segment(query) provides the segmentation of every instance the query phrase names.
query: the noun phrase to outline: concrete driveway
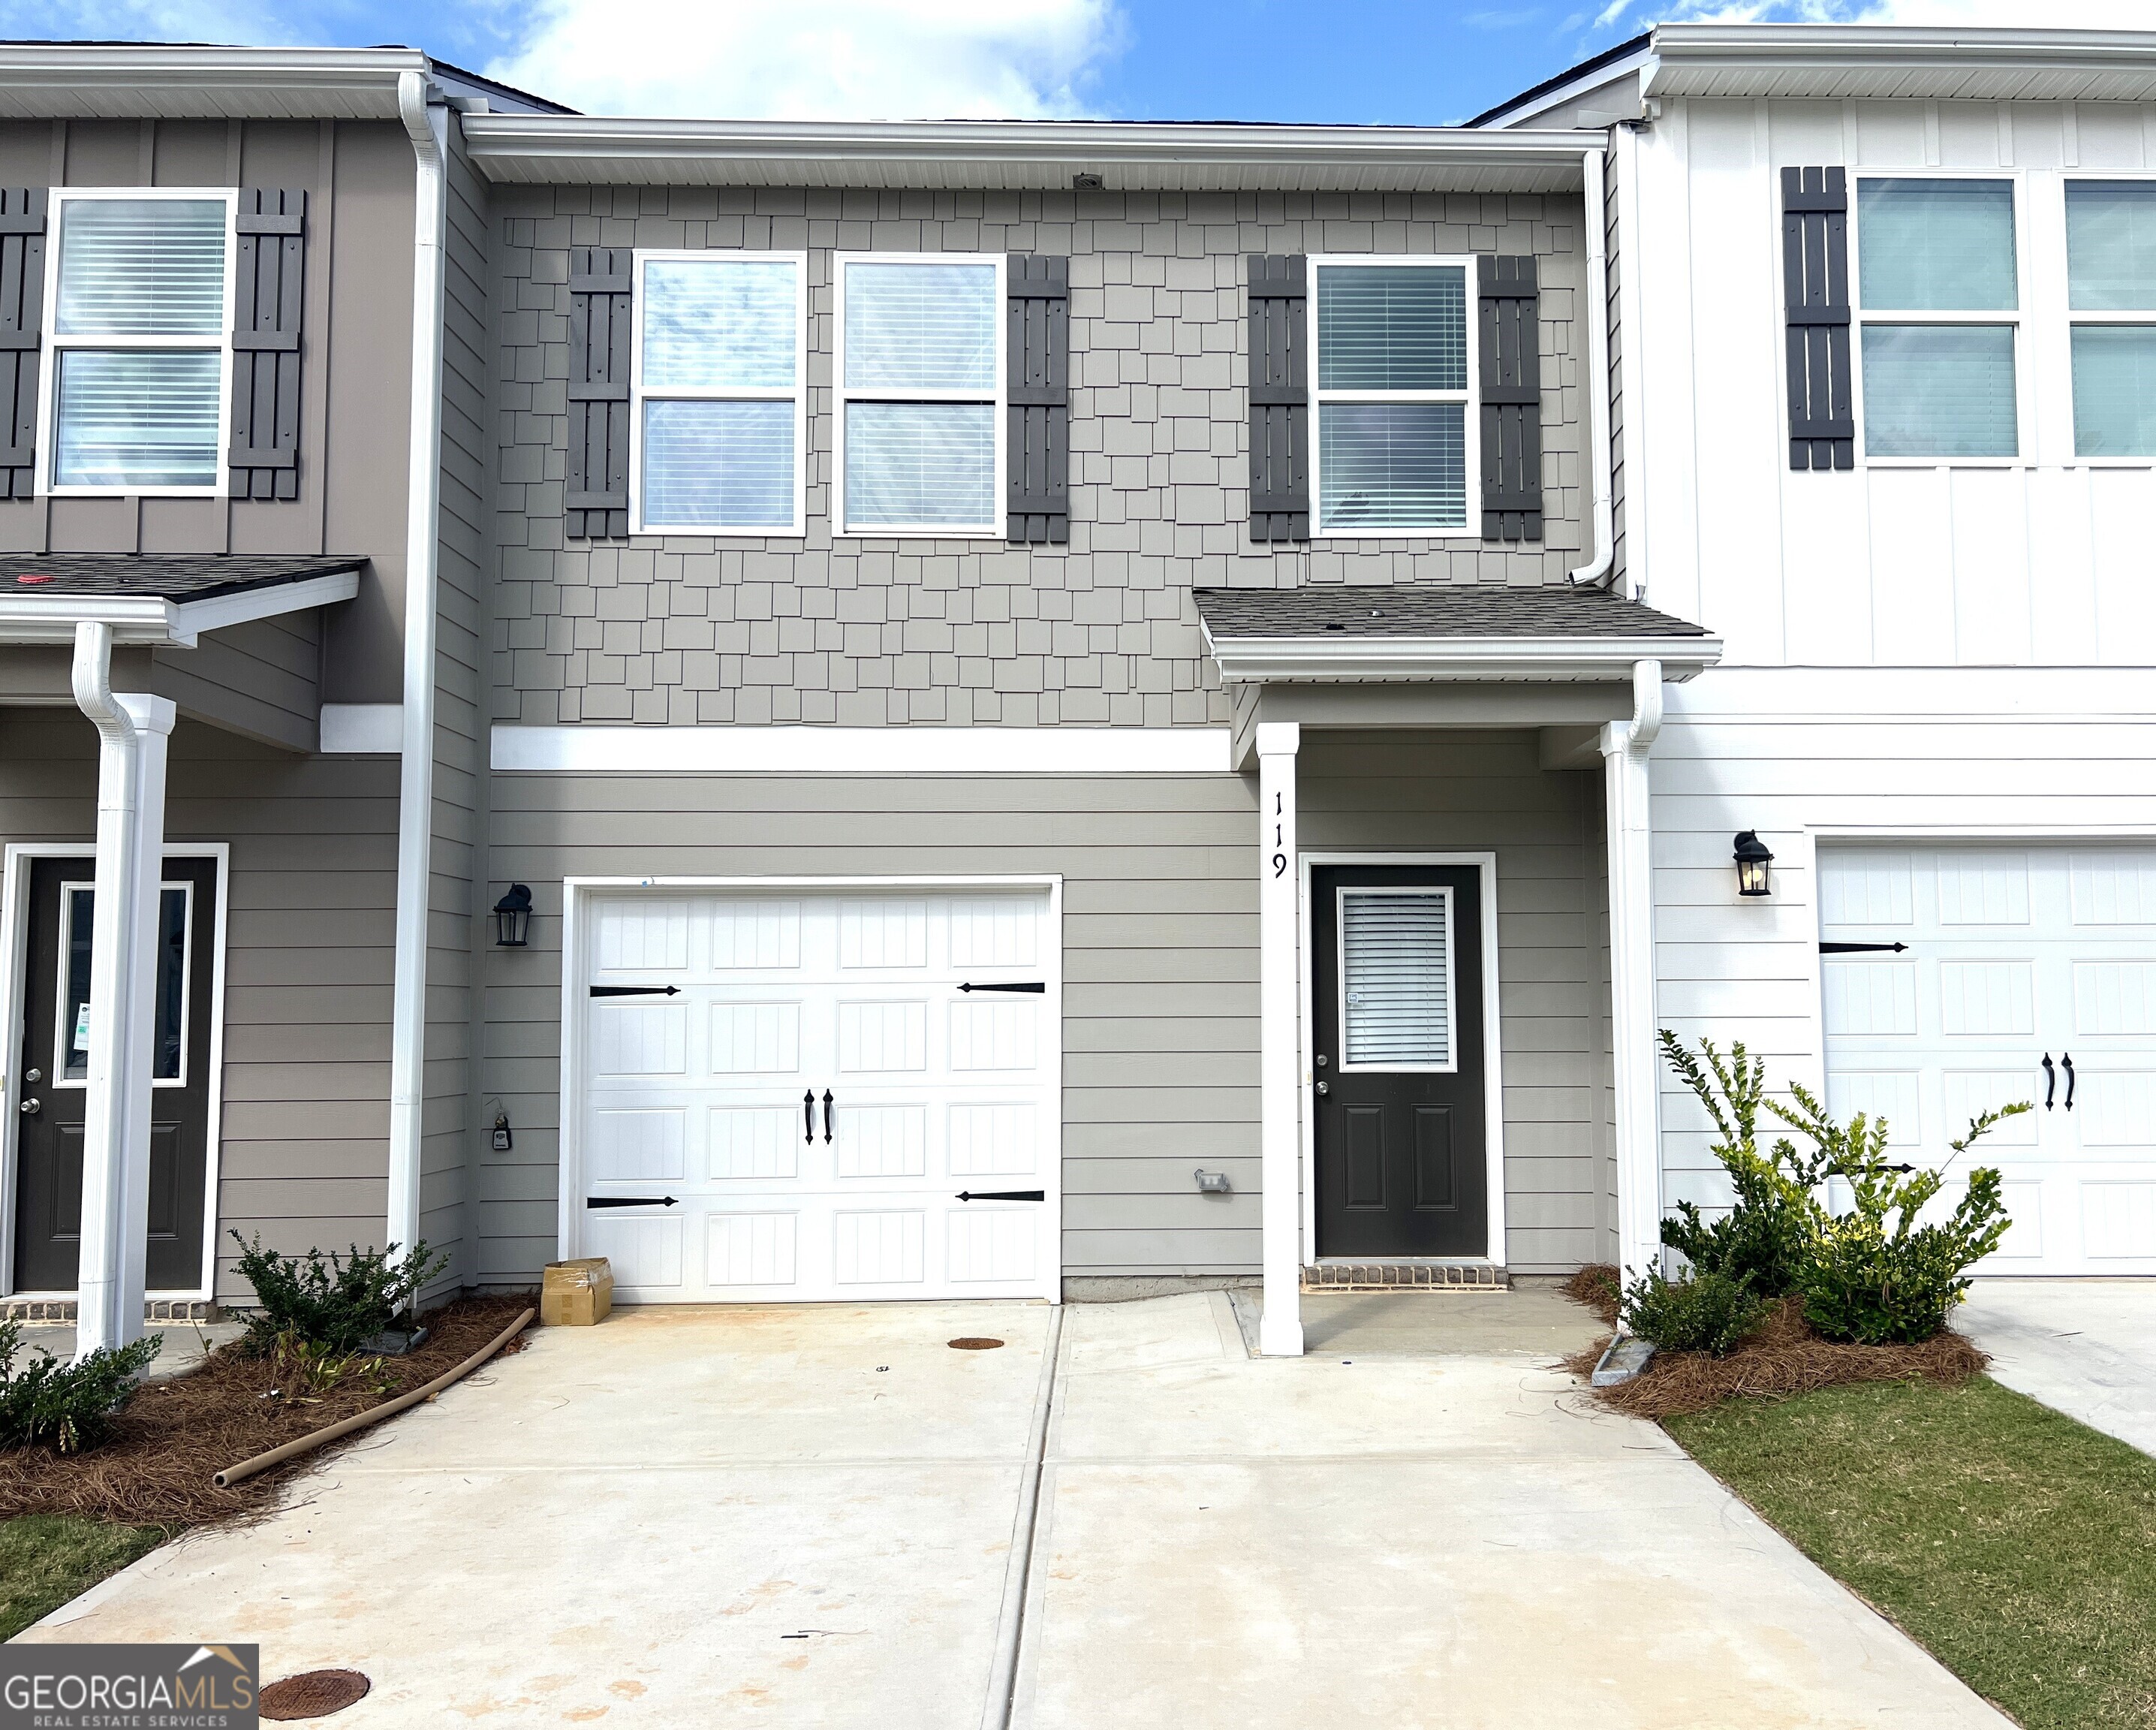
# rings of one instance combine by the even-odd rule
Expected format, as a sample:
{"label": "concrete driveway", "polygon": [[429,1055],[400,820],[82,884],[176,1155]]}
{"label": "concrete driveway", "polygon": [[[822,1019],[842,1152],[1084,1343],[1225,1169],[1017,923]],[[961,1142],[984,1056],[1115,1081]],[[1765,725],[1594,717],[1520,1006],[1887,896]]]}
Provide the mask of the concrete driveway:
{"label": "concrete driveway", "polygon": [[1991,1373],[1997,1380],[2082,1422],[2156,1455],[2156,1279],[1985,1279],[1976,1281],[1953,1324],[1994,1358]]}
{"label": "concrete driveway", "polygon": [[[999,1633],[1020,1633],[1013,1722],[1028,1730],[1254,1730],[1343,1720],[1407,1726],[1972,1727],[2007,1723],[1892,1628],[1826,1579],[1650,1426],[1585,1410],[1543,1352],[1507,1352],[1480,1326],[1469,1352],[1334,1349],[1297,1362],[1251,1360],[1225,1296],[1196,1295],[1065,1312],[1022,1620],[1004,1594],[1050,1311],[1019,1305],[622,1312],[595,1331],[556,1330],[302,1482],[288,1507],[255,1529],[202,1533],[154,1554],[29,1631],[25,1639],[259,1640],[268,1675],[332,1664],[365,1670],[377,1686],[339,1725],[875,1726],[875,1730],[968,1730],[982,1723]],[[999,1351],[952,1351],[957,1334],[1001,1336]]]}

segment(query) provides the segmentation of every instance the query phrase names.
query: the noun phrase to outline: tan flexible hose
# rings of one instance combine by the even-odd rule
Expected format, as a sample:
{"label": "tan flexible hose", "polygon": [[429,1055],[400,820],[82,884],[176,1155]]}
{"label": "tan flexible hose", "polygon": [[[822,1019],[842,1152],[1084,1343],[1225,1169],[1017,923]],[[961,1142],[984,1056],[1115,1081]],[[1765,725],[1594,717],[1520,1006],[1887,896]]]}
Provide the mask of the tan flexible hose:
{"label": "tan flexible hose", "polygon": [[485,1362],[518,1334],[534,1319],[536,1311],[526,1307],[515,1322],[486,1346],[454,1368],[420,1387],[387,1402],[244,1460],[213,1475],[213,1486],[223,1489],[325,1444],[388,1418],[449,1387]]}

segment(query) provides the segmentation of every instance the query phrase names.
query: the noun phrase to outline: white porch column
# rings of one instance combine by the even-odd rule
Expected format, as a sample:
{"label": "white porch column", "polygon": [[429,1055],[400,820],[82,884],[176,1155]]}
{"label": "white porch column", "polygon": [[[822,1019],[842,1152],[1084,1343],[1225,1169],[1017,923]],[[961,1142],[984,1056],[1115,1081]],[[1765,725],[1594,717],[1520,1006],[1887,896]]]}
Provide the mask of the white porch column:
{"label": "white porch column", "polygon": [[1660,1265],[1661,1194],[1649,757],[1662,720],[1661,665],[1654,660],[1634,665],[1635,712],[1632,721],[1606,723],[1601,737],[1605,773],[1619,1253],[1627,1281]]}
{"label": "white porch column", "polygon": [[1260,801],[1261,1055],[1261,1212],[1263,1301],[1259,1342],[1265,1355],[1300,1356],[1305,1351],[1300,1317],[1301,1231],[1301,1111],[1302,1099],[1299,1028],[1301,1009],[1296,832],[1296,762],[1300,731],[1298,723],[1260,723],[1256,727]]}
{"label": "white porch column", "polygon": [[146,696],[114,696],[110,688],[110,627],[86,622],[77,626],[73,681],[75,701],[100,735],[78,1296],[77,1350],[126,1344],[142,1333],[154,1024],[155,932],[161,889],[166,756],[175,711],[169,700]]}

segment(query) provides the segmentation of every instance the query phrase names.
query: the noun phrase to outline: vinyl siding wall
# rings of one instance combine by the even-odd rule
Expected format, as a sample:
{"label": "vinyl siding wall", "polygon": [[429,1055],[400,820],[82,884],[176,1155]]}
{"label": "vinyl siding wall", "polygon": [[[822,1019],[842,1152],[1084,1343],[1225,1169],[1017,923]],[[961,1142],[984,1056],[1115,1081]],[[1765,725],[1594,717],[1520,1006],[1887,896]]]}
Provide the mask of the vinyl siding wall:
{"label": "vinyl siding wall", "polygon": [[[1561,581],[1582,547],[1582,213],[1578,196],[972,193],[496,187],[501,249],[500,588],[493,641],[495,719],[523,722],[1215,725],[1229,718],[1187,593],[1194,585]],[[1245,254],[1533,254],[1540,261],[1546,541],[1539,544],[1414,537],[1276,547],[1249,542]],[[567,542],[563,514],[571,246],[807,249],[810,259],[808,533],[799,540],[639,536],[626,543]],[[1010,548],[998,542],[834,538],[831,533],[833,249],[1067,254],[1070,271],[1071,526],[1069,547]]]}
{"label": "vinyl siding wall", "polygon": [[[218,1210],[217,1295],[228,1301],[252,1301],[234,1271],[233,1229],[286,1251],[379,1245],[386,1201],[388,1088],[395,878],[396,762],[295,757],[184,719],[171,737],[166,838],[172,844],[228,842],[231,847]],[[0,709],[0,840],[89,847],[95,826],[96,736],[89,722],[69,710]]]}

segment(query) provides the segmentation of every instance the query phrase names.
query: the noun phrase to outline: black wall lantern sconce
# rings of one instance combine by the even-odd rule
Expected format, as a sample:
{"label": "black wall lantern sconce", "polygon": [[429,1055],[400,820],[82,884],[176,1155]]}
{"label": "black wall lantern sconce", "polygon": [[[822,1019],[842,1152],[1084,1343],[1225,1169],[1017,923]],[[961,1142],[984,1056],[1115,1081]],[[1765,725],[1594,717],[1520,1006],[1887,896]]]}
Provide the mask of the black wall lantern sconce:
{"label": "black wall lantern sconce", "polygon": [[515,884],[493,907],[496,923],[496,946],[509,947],[526,947],[532,901],[531,889],[521,884]]}
{"label": "black wall lantern sconce", "polygon": [[1769,871],[1774,855],[1753,831],[1747,830],[1734,836],[1733,856],[1738,875],[1739,896],[1749,898],[1763,898],[1770,896]]}

